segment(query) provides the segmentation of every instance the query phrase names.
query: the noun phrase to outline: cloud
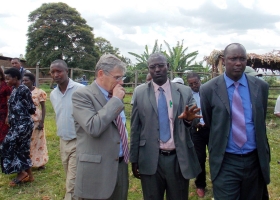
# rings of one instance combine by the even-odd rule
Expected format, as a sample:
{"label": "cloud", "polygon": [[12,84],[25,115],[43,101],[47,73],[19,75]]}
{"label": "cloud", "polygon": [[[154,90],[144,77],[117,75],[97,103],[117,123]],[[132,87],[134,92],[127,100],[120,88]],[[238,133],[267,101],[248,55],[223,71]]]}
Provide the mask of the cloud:
{"label": "cloud", "polygon": [[248,29],[253,29],[266,28],[268,29],[275,28],[275,23],[280,22],[280,16],[270,14],[263,11],[257,6],[253,6],[253,9],[245,7],[240,3],[235,1],[228,1],[227,9],[222,9],[218,7],[213,3],[207,0],[199,9],[191,10],[179,9],[182,14],[189,17],[193,17],[199,19],[203,27],[207,30],[232,31],[245,31]]}

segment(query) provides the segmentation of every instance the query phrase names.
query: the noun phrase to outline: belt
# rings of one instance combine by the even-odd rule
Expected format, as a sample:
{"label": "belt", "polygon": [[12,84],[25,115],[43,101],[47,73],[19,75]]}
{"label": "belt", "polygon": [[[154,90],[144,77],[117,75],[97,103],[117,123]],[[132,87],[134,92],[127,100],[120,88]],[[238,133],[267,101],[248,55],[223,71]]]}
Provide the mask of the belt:
{"label": "belt", "polygon": [[248,153],[244,154],[238,154],[230,153],[226,152],[226,154],[227,154],[239,157],[248,157],[258,152],[257,151],[256,149]]}
{"label": "belt", "polygon": [[119,158],[119,163],[120,163],[124,160],[124,156],[120,157]]}
{"label": "belt", "polygon": [[208,128],[204,126],[202,127],[196,127],[198,128],[193,127],[193,128],[196,132],[200,132],[199,131],[208,129]]}
{"label": "belt", "polygon": [[165,150],[159,149],[159,154],[162,155],[167,156],[172,155],[176,153],[176,149],[172,150]]}

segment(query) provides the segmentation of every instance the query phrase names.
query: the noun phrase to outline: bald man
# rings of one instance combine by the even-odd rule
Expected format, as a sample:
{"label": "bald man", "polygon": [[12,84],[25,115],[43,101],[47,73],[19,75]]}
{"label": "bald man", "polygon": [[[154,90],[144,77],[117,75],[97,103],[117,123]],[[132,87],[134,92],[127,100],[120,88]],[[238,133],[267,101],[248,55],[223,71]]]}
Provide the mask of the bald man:
{"label": "bald man", "polygon": [[247,56],[245,47],[238,43],[232,43],[225,48],[224,53],[223,62],[225,66],[225,73],[209,81],[200,87],[201,106],[203,117],[206,127],[210,128],[209,142],[208,144],[211,179],[213,184],[213,191],[215,200],[237,200],[255,200],[262,199],[265,187],[270,181],[270,150],[266,133],[266,117],[268,94],[268,83],[253,76],[247,76],[244,72],[247,61]]}

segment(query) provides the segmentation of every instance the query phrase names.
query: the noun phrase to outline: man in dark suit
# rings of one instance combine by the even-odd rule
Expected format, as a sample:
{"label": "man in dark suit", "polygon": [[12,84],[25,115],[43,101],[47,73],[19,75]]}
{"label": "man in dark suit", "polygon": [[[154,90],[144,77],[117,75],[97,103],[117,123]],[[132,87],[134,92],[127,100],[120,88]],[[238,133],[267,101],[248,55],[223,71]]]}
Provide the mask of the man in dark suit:
{"label": "man in dark suit", "polygon": [[[207,154],[206,156],[206,149],[208,145],[209,137],[209,133],[210,131],[208,127],[206,127],[204,122],[202,118],[193,120],[191,130],[191,134],[192,138],[198,158],[202,170],[201,172],[196,178],[195,182],[197,195],[200,197],[205,197],[206,177],[206,166],[205,166]],[[199,91],[201,84],[200,78],[199,74],[195,73],[188,73],[187,76],[187,81],[189,86],[192,90],[192,93],[195,100],[198,108],[200,108],[200,95]]]}
{"label": "man in dark suit", "polygon": [[110,54],[104,54],[100,59],[96,65],[95,73],[96,79],[93,83],[76,91],[72,96],[73,104],[73,114],[77,135],[77,168],[74,194],[80,199],[125,200],[128,194],[128,149],[127,132],[125,126],[126,117],[125,119],[123,99],[125,95],[125,91],[122,86],[127,65],[115,56]]}
{"label": "man in dark suit", "polygon": [[130,159],[134,176],[141,179],[143,194],[145,200],[163,200],[165,191],[168,199],[174,199],[179,200],[188,199],[188,195],[189,179],[196,177],[201,172],[200,168],[188,127],[193,119],[201,116],[195,115],[198,110],[189,87],[170,82],[167,76],[169,65],[165,56],[159,53],[155,53],[150,56],[148,60],[149,73],[152,75],[152,81],[144,85],[138,87],[135,92],[135,97],[132,111],[131,124],[131,142]]}
{"label": "man in dark suit", "polygon": [[27,73],[31,73],[30,71],[26,69],[21,66],[21,63],[19,58],[13,58],[11,61],[12,67],[13,67],[19,70],[21,75],[21,82],[22,84],[22,79],[24,74]]}
{"label": "man in dark suit", "polygon": [[201,107],[205,124],[210,127],[209,147],[209,155],[210,169],[214,195],[215,200],[233,199],[250,200],[256,200],[262,198],[264,186],[270,182],[270,169],[269,165],[270,159],[270,151],[266,131],[266,124],[265,124],[268,94],[268,84],[265,82],[253,76],[248,76],[243,73],[245,69],[247,60],[246,50],[242,44],[234,43],[227,46],[224,51],[223,62],[226,70],[224,74],[217,77],[204,84],[200,89],[201,101]]}

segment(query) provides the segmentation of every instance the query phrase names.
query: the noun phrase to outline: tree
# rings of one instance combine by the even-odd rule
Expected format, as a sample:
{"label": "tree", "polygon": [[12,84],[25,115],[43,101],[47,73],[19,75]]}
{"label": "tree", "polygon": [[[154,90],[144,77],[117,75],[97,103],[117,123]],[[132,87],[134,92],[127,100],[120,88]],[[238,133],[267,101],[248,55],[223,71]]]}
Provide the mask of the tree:
{"label": "tree", "polygon": [[147,62],[150,55],[157,52],[161,52],[162,46],[163,45],[158,45],[158,40],[156,40],[153,48],[150,54],[148,48],[148,47],[149,46],[145,45],[145,49],[144,53],[140,55],[132,52],[127,52],[130,54],[134,56],[138,62],[137,64],[136,62],[136,69],[139,70],[147,70]]}
{"label": "tree", "polygon": [[198,54],[198,51],[196,51],[186,54],[188,47],[184,48],[183,45],[183,39],[181,45],[179,41],[178,41],[176,46],[171,48],[169,44],[165,41],[164,41],[168,49],[168,53],[164,52],[162,52],[166,55],[167,59],[167,60],[170,65],[171,72],[183,72],[190,68],[195,66],[190,64],[194,61],[194,60]]}
{"label": "tree", "polygon": [[95,38],[95,45],[97,48],[97,50],[99,54],[99,56],[103,55],[105,53],[109,53],[114,55],[118,57],[120,57],[120,53],[118,48],[114,48],[111,44],[110,41],[109,41],[102,37],[99,37]]}
{"label": "tree", "polygon": [[39,62],[41,66],[46,67],[50,66],[50,63],[56,59],[62,59],[72,68],[76,67],[86,69],[92,69],[96,62],[98,55],[94,49],[94,36],[92,32],[92,28],[86,24],[86,20],[82,18],[78,12],[64,3],[44,3],[42,6],[30,13],[27,20],[32,23],[31,24],[28,29],[28,41],[26,49],[26,57],[28,65],[34,66]]}

